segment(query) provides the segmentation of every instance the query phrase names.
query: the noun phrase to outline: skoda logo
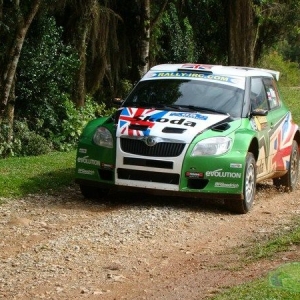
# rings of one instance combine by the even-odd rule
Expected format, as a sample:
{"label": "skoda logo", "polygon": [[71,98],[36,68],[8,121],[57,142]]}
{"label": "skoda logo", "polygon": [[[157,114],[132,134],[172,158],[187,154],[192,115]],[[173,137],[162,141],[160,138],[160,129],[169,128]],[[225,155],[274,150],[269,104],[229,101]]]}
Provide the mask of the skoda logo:
{"label": "skoda logo", "polygon": [[148,138],[144,139],[145,144],[148,146],[152,146],[156,145],[157,141],[156,141],[155,137],[146,137]]}

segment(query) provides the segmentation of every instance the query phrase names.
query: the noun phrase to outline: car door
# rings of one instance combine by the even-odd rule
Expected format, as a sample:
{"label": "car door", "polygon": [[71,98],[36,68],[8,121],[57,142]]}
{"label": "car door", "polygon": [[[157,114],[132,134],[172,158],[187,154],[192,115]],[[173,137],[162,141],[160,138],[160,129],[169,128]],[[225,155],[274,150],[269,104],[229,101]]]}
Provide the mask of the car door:
{"label": "car door", "polygon": [[257,162],[257,179],[267,176],[270,171],[271,166],[270,147],[270,132],[272,129],[272,122],[273,118],[269,116],[270,108],[268,101],[267,91],[262,77],[251,77],[250,88],[251,116],[251,122],[253,129],[257,131],[258,142],[259,146],[259,152]]}
{"label": "car door", "polygon": [[267,117],[269,125],[270,123],[269,138],[270,149],[269,160],[269,168],[268,172],[272,173],[287,170],[290,158],[291,148],[292,143],[294,134],[293,124],[291,121],[291,115],[287,109],[283,105],[280,100],[278,89],[275,80],[272,78],[263,78],[263,82],[267,93],[267,98],[269,107],[269,111]]}

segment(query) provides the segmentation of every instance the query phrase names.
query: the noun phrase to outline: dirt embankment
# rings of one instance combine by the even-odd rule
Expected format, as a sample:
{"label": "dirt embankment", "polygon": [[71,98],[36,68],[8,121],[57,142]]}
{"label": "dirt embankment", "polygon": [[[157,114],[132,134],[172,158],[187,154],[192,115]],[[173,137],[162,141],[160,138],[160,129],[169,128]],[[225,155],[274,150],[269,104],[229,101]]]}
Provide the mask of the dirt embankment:
{"label": "dirt embankment", "polygon": [[289,229],[291,218],[300,215],[300,190],[290,193],[282,193],[269,185],[259,185],[256,200],[253,211],[245,215],[235,215],[228,213],[221,202],[158,197],[135,194],[111,194],[102,202],[84,200],[76,186],[71,187],[56,195],[34,195],[21,199],[10,201],[0,206],[0,298],[7,299],[168,299],[204,299],[215,293],[224,287],[240,283],[268,273],[272,269],[288,261],[300,261],[300,248],[293,245],[287,253],[280,254],[274,259],[245,265],[246,249],[254,243],[263,239],[274,231]]}

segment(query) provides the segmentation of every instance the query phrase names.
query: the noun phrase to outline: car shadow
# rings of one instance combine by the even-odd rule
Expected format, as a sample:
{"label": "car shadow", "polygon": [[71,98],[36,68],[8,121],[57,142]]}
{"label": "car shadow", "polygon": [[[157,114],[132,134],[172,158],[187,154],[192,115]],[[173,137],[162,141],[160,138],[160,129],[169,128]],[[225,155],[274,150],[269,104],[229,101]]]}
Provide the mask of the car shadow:
{"label": "car shadow", "polygon": [[[185,210],[197,212],[204,212],[214,214],[221,214],[228,215],[235,214],[226,207],[223,199],[205,198],[191,198],[175,196],[160,196],[151,194],[132,191],[113,191],[104,197],[95,199],[85,199],[81,194],[78,187],[78,193],[79,201],[84,201],[81,203],[88,203],[94,205],[94,208],[98,206],[103,210],[113,210],[124,209],[133,207],[144,208],[148,209],[152,207],[158,208],[163,207],[169,207],[178,210]],[[267,181],[256,185],[257,197],[262,193],[269,193],[277,188]]]}
{"label": "car shadow", "polygon": [[[21,186],[22,192],[29,195],[26,200],[30,202],[30,195],[39,194],[39,198],[43,199],[43,194],[47,195],[48,199],[52,194],[52,200],[48,200],[46,205],[63,206],[65,210],[74,208],[91,211],[107,211],[137,207],[142,209],[144,207],[148,209],[152,207],[158,208],[163,207],[169,207],[178,210],[185,210],[197,212],[202,212],[214,214],[232,214],[224,204],[223,199],[211,199],[207,198],[203,199],[172,196],[160,196],[132,191],[112,191],[103,198],[93,199],[85,199],[81,193],[78,185],[74,183],[74,177],[73,170],[68,169],[55,173],[41,174],[39,177],[27,179],[26,183]],[[270,190],[276,188],[271,184],[267,182],[262,184],[257,184],[257,194],[265,190]],[[58,181],[51,179],[58,176],[61,178],[60,183],[62,187],[52,184]]]}
{"label": "car shadow", "polygon": [[166,207],[178,210],[185,210],[197,212],[205,212],[215,214],[227,214],[229,213],[224,205],[224,201],[219,199],[206,199],[190,198],[174,196],[160,196],[144,193],[140,193],[128,191],[117,191],[115,192],[111,192],[106,196],[102,198],[92,199],[86,199],[81,195],[79,196],[82,201],[97,206],[102,207],[103,210],[110,210],[129,209],[133,207],[143,209],[143,208],[147,209],[155,207],[156,208],[166,208]]}

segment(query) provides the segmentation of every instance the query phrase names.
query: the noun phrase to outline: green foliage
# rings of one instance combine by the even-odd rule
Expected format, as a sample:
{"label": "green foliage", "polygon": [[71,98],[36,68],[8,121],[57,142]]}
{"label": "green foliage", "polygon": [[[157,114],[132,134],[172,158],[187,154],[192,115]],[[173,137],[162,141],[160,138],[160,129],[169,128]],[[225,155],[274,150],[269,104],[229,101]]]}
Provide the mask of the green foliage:
{"label": "green foliage", "polygon": [[299,105],[300,93],[300,89],[297,87],[282,87],[281,85],[280,89],[281,95],[285,103],[291,111],[292,113],[293,119],[295,123],[300,124],[300,114]]}
{"label": "green foliage", "polygon": [[49,153],[51,150],[51,145],[46,139],[46,138],[29,129],[26,121],[16,121],[14,125],[14,141],[19,146],[13,148],[15,156],[36,156]]}
{"label": "green foliage", "polygon": [[13,128],[8,124],[4,122],[0,124],[0,158],[4,158],[14,156],[35,156],[45,154],[51,152],[51,144],[43,137],[35,132],[30,130],[28,127],[26,120],[21,121],[15,121]]}
{"label": "green foliage", "polygon": [[58,135],[53,135],[51,139],[53,142],[55,149],[62,151],[67,151],[74,148],[78,141],[80,135],[83,129],[88,122],[98,116],[103,115],[111,115],[114,109],[108,110],[104,104],[99,105],[90,98],[87,98],[86,102],[84,107],[76,108],[73,102],[66,97],[64,104],[66,111],[66,118],[62,122],[62,132]]}
{"label": "green foliage", "polygon": [[122,96],[124,98],[129,94],[133,87],[133,85],[129,80],[125,79],[123,79],[122,81],[121,79],[119,86],[119,90],[120,96]]}
{"label": "green foliage", "polygon": [[56,191],[61,187],[71,185],[74,181],[75,150],[71,152],[52,152],[46,155],[26,157],[16,157],[0,160],[0,197],[20,197],[35,193]]}
{"label": "green foliage", "polygon": [[259,66],[264,68],[277,70],[281,73],[279,82],[281,86],[298,86],[300,82],[300,75],[299,68],[298,64],[294,62],[286,61],[283,59],[282,55],[275,51],[271,51],[269,54],[265,55],[261,61],[260,60]]}
{"label": "green foliage", "polygon": [[195,41],[193,33],[193,29],[187,17],[182,18],[173,3],[170,3],[169,9],[165,13],[164,17],[162,21],[162,31],[159,33],[163,34],[159,39],[162,44],[161,51],[162,59],[168,62],[178,63],[179,62],[193,62],[197,60],[197,52],[195,46]]}
{"label": "green foliage", "polygon": [[[161,20],[153,29],[151,36],[151,48],[150,46],[151,61],[156,63],[175,62],[192,62],[218,64],[226,64],[227,60],[228,39],[227,38],[225,13],[222,1],[212,0],[201,1],[189,0],[185,0],[184,4],[179,1],[170,3],[166,11],[162,16]],[[150,8],[154,10],[153,15],[157,14],[162,2],[155,4]]]}
{"label": "green foliage", "polygon": [[72,52],[71,48],[62,43],[62,29],[57,27],[54,18],[45,17],[34,23],[24,44],[17,74],[18,78],[16,93],[17,97],[15,107],[16,117],[20,119],[26,118],[29,128],[38,134],[47,138],[52,134],[60,133],[61,129],[61,120],[65,118],[66,114],[64,103],[64,94],[70,94],[73,82],[73,76],[78,65],[78,60]]}
{"label": "green foliage", "polygon": [[13,131],[11,127],[8,123],[4,122],[0,122],[0,158],[6,158],[4,157],[14,156],[16,151],[21,148],[21,142],[17,139],[16,139],[12,136]]}
{"label": "green foliage", "polygon": [[[300,32],[298,32],[293,34],[289,34],[287,38],[283,40],[278,44],[277,49],[282,55],[284,59],[284,60],[289,61],[296,62],[300,65]],[[298,31],[300,31],[300,28],[298,28]]]}

